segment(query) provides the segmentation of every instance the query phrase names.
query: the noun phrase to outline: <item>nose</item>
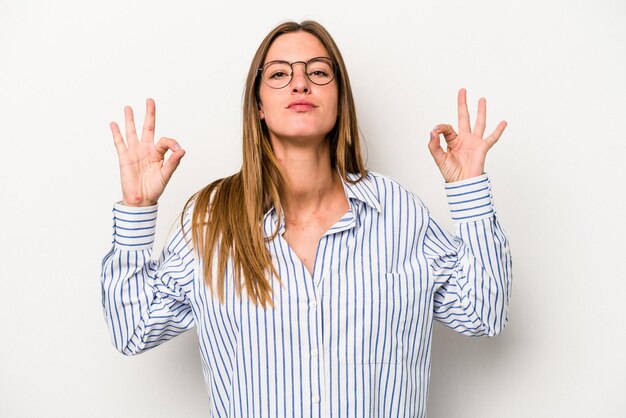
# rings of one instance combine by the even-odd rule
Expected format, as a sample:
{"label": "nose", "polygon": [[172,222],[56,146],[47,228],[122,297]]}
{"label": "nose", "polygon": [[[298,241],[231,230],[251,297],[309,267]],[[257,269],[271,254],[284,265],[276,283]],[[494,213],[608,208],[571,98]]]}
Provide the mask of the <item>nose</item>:
{"label": "nose", "polygon": [[[292,64],[292,73],[293,71],[292,79],[290,83],[291,88],[293,93],[304,93],[309,92],[310,88],[310,82],[306,74],[306,67],[305,63],[296,62]],[[303,64],[297,66],[295,64]]]}

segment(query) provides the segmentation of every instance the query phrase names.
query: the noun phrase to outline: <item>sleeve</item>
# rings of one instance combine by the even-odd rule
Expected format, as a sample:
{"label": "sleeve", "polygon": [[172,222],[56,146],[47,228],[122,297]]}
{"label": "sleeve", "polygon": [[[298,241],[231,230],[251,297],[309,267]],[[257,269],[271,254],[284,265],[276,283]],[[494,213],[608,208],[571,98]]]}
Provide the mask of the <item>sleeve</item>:
{"label": "sleeve", "polygon": [[[194,255],[188,246],[180,226],[170,235],[158,261],[152,260],[152,249],[156,225],[157,206],[145,207],[129,207],[117,203],[113,209],[113,247],[103,260],[101,279],[102,303],[105,319],[115,348],[124,355],[134,355],[157,346],[191,328],[195,325],[188,294],[192,286],[195,264]],[[190,223],[186,216],[185,221]]]}
{"label": "sleeve", "polygon": [[435,282],[434,305],[434,317],[448,327],[463,334],[473,336],[494,336],[501,332],[507,322],[508,309],[511,291],[512,271],[512,260],[507,240],[497,218],[493,203],[489,178],[485,175],[453,183],[446,184],[446,192],[455,227],[454,237],[443,230],[430,216],[424,242],[424,252]]}

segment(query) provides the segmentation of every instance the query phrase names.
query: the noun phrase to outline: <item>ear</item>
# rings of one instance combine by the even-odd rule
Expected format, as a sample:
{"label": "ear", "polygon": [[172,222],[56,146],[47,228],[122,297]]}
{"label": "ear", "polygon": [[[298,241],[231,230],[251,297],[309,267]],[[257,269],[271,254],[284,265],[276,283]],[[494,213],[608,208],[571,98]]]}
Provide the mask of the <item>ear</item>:
{"label": "ear", "polygon": [[259,116],[261,120],[264,120],[265,116],[264,117],[263,107],[261,103],[260,102],[258,106],[259,110],[258,109],[259,113]]}

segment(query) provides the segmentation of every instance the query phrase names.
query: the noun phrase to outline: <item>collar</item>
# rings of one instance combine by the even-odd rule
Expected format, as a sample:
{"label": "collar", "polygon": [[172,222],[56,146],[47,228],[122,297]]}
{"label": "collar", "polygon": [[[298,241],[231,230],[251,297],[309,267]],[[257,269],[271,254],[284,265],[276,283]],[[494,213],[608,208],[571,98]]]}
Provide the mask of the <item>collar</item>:
{"label": "collar", "polygon": [[[341,178],[348,201],[355,200],[360,201],[365,203],[377,211],[381,213],[381,208],[376,186],[372,174],[368,172],[360,181],[353,183],[347,181]],[[359,175],[354,173],[347,173],[348,180],[355,181],[359,178]]]}

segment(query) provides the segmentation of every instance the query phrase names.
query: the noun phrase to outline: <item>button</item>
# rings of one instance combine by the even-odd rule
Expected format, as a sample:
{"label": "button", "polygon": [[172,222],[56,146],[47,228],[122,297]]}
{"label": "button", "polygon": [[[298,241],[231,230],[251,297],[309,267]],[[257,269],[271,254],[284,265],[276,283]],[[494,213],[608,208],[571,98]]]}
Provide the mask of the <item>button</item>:
{"label": "button", "polygon": [[320,397],[318,396],[313,396],[312,398],[312,402],[315,403],[319,403],[320,399]]}
{"label": "button", "polygon": [[317,302],[314,300],[310,302],[310,306],[313,308],[317,307]]}
{"label": "button", "polygon": [[318,354],[318,350],[316,349],[312,349],[311,352],[311,356],[317,356]]}

